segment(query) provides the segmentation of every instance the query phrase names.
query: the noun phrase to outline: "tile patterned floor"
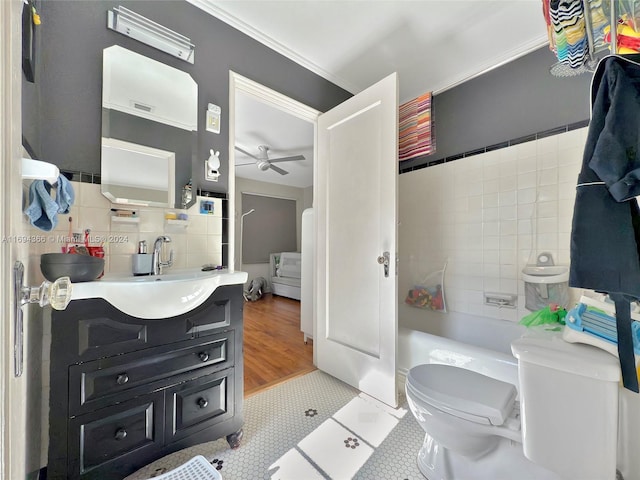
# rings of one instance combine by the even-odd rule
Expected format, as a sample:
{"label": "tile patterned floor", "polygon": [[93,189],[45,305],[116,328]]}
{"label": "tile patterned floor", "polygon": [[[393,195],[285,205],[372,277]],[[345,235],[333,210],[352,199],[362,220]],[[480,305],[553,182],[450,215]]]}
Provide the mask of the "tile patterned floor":
{"label": "tile patterned floor", "polygon": [[232,451],[224,439],[197,445],[162,458],[129,476],[124,480],[144,480],[166,472],[184,463],[196,455],[202,455],[218,469],[224,480],[253,480],[262,479],[285,480],[346,480],[351,478],[361,480],[424,480],[416,465],[416,457],[425,434],[408,409],[405,400],[399,410],[393,410],[362,394],[351,387],[320,371],[315,371],[248,398],[244,406],[245,416],[244,435],[240,448]]}

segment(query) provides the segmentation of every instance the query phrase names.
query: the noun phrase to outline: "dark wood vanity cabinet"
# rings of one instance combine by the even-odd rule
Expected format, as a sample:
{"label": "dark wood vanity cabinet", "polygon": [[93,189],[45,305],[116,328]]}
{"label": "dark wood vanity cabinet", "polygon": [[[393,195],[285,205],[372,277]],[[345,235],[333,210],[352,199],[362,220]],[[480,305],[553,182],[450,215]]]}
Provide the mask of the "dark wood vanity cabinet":
{"label": "dark wood vanity cabinet", "polygon": [[129,316],[102,299],[73,300],[65,311],[52,311],[52,331],[50,373],[49,454],[47,473],[49,479],[121,479],[145,465],[171,452],[226,436],[230,446],[237,447],[242,435],[243,414],[242,314],[243,302],[241,285],[219,286],[204,303],[189,313],[169,318],[148,320]]}

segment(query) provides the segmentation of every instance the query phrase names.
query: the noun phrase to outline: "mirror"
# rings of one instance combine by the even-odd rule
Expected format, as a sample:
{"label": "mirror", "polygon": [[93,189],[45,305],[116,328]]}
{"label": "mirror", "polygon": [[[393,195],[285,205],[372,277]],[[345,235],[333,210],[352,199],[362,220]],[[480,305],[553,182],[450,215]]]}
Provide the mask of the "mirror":
{"label": "mirror", "polygon": [[192,163],[198,158],[197,145],[197,84],[189,74],[118,46],[112,46],[103,51],[102,141],[101,150],[101,191],[112,203],[173,208],[188,208],[196,199],[184,204],[182,191],[192,178]]}

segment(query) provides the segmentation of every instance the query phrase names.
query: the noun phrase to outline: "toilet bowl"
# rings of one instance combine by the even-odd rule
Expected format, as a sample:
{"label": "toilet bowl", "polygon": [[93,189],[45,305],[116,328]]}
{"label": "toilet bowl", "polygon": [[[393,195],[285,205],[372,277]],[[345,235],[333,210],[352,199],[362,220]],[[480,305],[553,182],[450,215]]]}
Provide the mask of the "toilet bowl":
{"label": "toilet bowl", "polygon": [[[412,367],[407,374],[405,389],[410,410],[425,432],[425,438],[418,455],[418,468],[428,480],[505,480],[514,478],[536,480],[582,479],[587,480],[613,480],[616,476],[616,447],[619,368],[614,357],[593,347],[566,343],[556,331],[526,335],[512,343],[512,350],[518,361],[518,390],[512,384],[452,365],[426,364]],[[521,403],[517,398],[519,390]]]}
{"label": "toilet bowl", "polygon": [[425,440],[418,456],[418,465],[423,475],[431,480],[447,480],[457,478],[451,462],[450,454],[464,457],[469,461],[476,461],[487,456],[497,448],[502,439],[521,443],[519,404],[516,400],[517,392],[515,386],[472,371],[448,365],[427,364],[414,367],[408,373],[405,387],[408,403],[413,414],[426,432]]}

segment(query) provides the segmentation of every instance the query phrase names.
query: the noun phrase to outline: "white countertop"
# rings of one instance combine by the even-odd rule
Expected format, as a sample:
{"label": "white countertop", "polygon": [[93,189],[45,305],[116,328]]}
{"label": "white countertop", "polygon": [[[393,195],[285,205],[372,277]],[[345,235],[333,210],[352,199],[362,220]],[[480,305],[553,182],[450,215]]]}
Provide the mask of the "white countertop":
{"label": "white countertop", "polygon": [[101,279],[91,282],[73,283],[72,300],[95,298],[102,298],[126,314],[143,319],[162,319],[187,313],[200,305],[220,286],[227,285],[244,284],[248,277],[247,272],[223,270],[202,271],[198,269],[186,269],[182,270],[169,270],[166,274],[146,276],[106,275]]}

